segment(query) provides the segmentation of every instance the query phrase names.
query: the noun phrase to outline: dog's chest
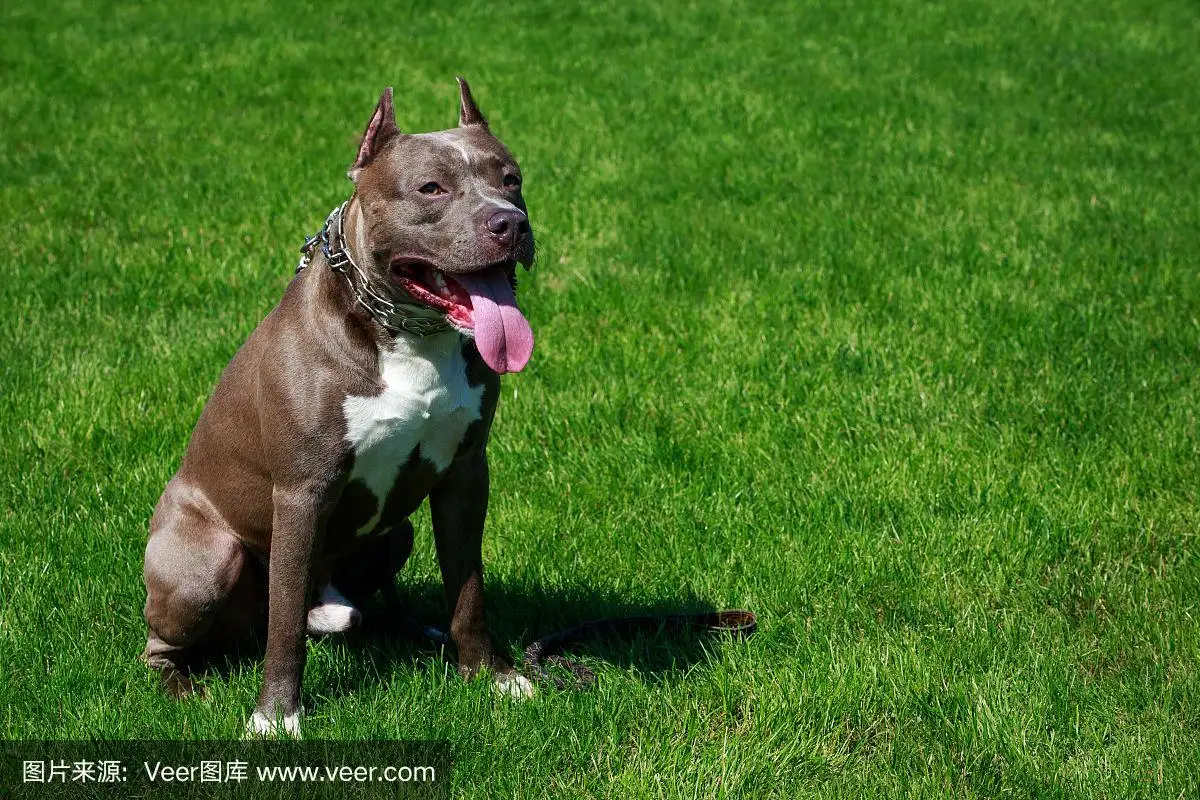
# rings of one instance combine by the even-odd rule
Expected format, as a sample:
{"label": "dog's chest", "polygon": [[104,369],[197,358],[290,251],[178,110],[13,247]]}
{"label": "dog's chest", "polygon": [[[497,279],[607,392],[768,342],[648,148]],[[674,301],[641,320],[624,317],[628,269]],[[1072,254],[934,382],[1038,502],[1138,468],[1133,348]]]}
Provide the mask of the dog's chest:
{"label": "dog's chest", "polygon": [[467,366],[458,334],[448,333],[424,339],[400,338],[391,348],[380,353],[379,362],[383,391],[373,396],[347,396],[343,403],[347,439],[356,456],[349,481],[361,481],[375,497],[377,510],[372,520],[359,529],[366,530],[374,526],[402,468],[415,456],[431,464],[438,474],[449,467],[469,426],[480,418],[484,386],[470,384],[467,377]]}

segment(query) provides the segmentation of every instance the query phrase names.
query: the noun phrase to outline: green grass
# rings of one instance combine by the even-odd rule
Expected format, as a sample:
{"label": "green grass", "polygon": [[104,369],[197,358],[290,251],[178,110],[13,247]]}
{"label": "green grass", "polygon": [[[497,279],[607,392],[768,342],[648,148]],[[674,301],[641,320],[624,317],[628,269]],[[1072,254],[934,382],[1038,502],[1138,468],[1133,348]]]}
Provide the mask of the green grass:
{"label": "green grass", "polygon": [[[148,517],[224,364],[287,285],[300,242],[350,190],[343,174],[380,89],[394,83],[401,127],[429,131],[453,123],[455,73],[466,74],[495,129],[520,158],[542,257],[522,296],[539,344],[528,370],[506,379],[491,449],[493,492],[485,550],[494,633],[514,658],[533,637],[586,618],[615,613],[739,605],[759,613],[759,633],[744,644],[660,639],[592,647],[600,690],[507,703],[460,679],[433,648],[400,640],[309,643],[308,737],[446,737],[454,748],[457,797],[1196,797],[1200,781],[1200,262],[1200,9],[1185,0],[782,3],[470,3],[453,12],[348,3],[99,4],[53,0],[4,4],[0,72],[0,626],[0,734],[4,737],[225,737],[239,734],[262,676],[254,661],[210,681],[211,700],[169,702],[141,664],[141,562]],[[427,620],[444,614],[427,520],[401,590]]]}

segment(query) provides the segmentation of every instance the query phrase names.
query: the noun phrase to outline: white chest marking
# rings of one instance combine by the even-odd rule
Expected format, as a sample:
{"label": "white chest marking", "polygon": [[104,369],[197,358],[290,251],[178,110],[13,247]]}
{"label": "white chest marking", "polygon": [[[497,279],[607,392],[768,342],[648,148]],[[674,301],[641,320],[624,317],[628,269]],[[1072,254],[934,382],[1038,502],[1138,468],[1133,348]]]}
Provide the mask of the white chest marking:
{"label": "white chest marking", "polygon": [[472,386],[468,383],[459,334],[451,331],[423,339],[402,336],[388,349],[380,352],[379,360],[383,392],[374,396],[347,396],[342,404],[347,427],[346,437],[356,453],[350,479],[364,482],[377,499],[376,515],[359,531],[371,530],[379,520],[385,502],[400,469],[418,446],[421,458],[431,463],[440,474],[448,468],[469,425],[481,417],[483,385]]}

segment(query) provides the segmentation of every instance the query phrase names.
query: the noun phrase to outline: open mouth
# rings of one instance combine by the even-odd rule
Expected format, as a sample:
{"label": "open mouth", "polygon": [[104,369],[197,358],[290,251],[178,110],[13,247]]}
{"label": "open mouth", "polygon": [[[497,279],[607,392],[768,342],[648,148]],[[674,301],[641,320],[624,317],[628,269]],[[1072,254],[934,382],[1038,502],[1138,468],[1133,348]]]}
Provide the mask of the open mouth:
{"label": "open mouth", "polygon": [[500,262],[468,273],[448,273],[423,260],[397,256],[391,263],[392,275],[400,287],[417,302],[444,313],[454,327],[473,336],[480,354],[489,367],[498,373],[518,371],[524,367],[532,351],[533,337],[529,324],[518,308],[515,293],[516,286],[515,261]]}
{"label": "open mouth", "polygon": [[[464,286],[447,273],[426,262],[406,259],[398,259],[392,262],[392,275],[403,290],[418,303],[443,312],[455,327],[471,332],[475,327],[472,301],[470,294]],[[501,264],[487,269],[502,269]]]}

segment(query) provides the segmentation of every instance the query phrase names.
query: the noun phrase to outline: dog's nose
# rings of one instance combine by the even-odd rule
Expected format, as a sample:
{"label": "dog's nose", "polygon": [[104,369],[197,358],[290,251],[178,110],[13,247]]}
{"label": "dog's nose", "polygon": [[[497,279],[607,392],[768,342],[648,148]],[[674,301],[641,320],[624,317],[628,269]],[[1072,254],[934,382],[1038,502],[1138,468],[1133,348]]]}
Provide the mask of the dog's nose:
{"label": "dog's nose", "polygon": [[486,225],[487,229],[492,236],[503,244],[511,246],[522,232],[529,226],[526,215],[517,210],[505,210],[493,214],[487,221]]}

